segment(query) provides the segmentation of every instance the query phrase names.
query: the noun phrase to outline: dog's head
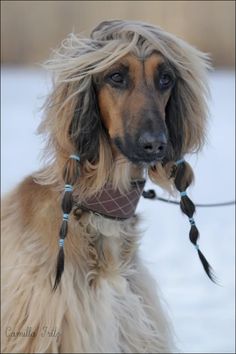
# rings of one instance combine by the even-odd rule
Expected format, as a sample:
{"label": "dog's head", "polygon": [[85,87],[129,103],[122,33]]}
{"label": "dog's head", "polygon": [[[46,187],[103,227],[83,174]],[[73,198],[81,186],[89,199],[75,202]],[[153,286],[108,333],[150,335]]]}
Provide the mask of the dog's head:
{"label": "dog's head", "polygon": [[98,97],[98,103],[101,119],[108,133],[112,143],[128,160],[135,164],[146,163],[153,163],[163,159],[166,155],[169,136],[166,120],[166,108],[173,88],[175,84],[175,72],[161,54],[155,52],[145,58],[140,58],[133,54],[128,54],[119,60],[99,76],[97,87]]}
{"label": "dog's head", "polygon": [[65,159],[72,153],[79,153],[82,163],[89,176],[97,169],[96,173],[100,179],[102,169],[104,182],[111,171],[112,166],[118,155],[135,165],[162,166],[200,148],[203,144],[207,111],[206,99],[208,91],[205,79],[208,66],[208,57],[183,41],[157,27],[138,22],[117,20],[104,22],[95,28],[89,39],[79,38],[72,35],[63,43],[59,52],[48,64],[59,73],[54,91],[49,100],[47,116],[41,127],[42,131],[50,131],[49,141],[54,150],[57,159]]}

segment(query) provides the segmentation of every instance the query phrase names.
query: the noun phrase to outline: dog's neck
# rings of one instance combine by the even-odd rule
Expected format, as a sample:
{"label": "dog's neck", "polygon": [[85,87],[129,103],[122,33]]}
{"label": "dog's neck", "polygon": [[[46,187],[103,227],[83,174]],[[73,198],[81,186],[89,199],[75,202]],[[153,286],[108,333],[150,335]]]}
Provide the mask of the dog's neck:
{"label": "dog's neck", "polygon": [[123,193],[116,189],[110,184],[105,185],[103,189],[98,193],[87,199],[86,199],[81,203],[77,203],[76,206],[84,211],[92,211],[92,212],[105,217],[118,220],[122,220],[127,219],[133,216],[137,207],[139,201],[142,194],[145,183],[145,180],[139,180],[135,181],[132,181],[129,189],[127,192]]}
{"label": "dog's neck", "polygon": [[131,163],[121,155],[114,159],[115,162],[108,180],[106,182],[101,188],[96,190],[92,193],[86,193],[82,199],[78,198],[75,198],[76,202],[74,207],[87,211],[91,211],[97,214],[110,218],[120,220],[128,219],[134,215],[137,205],[142,194],[145,183],[145,169]]}

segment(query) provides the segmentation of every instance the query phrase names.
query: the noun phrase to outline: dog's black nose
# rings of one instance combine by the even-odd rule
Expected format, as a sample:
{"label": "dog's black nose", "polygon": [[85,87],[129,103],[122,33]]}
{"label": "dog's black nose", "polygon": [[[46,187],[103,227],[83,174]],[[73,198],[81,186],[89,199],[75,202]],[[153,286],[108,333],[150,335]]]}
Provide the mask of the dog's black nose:
{"label": "dog's black nose", "polygon": [[157,133],[144,132],[140,137],[138,142],[140,147],[145,154],[155,154],[159,157],[163,157],[164,156],[167,144],[167,139],[165,134],[163,133],[155,134]]}

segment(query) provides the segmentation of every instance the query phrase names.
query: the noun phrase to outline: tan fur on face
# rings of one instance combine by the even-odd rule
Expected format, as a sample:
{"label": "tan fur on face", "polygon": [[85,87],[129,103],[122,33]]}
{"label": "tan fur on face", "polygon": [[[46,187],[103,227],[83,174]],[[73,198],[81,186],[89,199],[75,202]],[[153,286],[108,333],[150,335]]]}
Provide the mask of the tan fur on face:
{"label": "tan fur on face", "polygon": [[161,63],[164,63],[164,59],[162,55],[156,53],[145,59],[140,59],[133,55],[127,55],[102,74],[101,82],[110,73],[116,72],[122,65],[128,68],[128,74],[130,83],[129,88],[125,90],[121,90],[111,87],[111,85],[105,83],[99,91],[98,96],[99,106],[103,122],[108,131],[111,138],[118,136],[124,136],[125,132],[125,127],[130,133],[135,132],[140,124],[140,121],[146,119],[141,114],[143,108],[147,110],[155,104],[156,108],[162,115],[164,120],[165,112],[165,108],[171,91],[169,90],[163,94],[160,94],[154,84],[154,80],[158,73],[158,68]]}

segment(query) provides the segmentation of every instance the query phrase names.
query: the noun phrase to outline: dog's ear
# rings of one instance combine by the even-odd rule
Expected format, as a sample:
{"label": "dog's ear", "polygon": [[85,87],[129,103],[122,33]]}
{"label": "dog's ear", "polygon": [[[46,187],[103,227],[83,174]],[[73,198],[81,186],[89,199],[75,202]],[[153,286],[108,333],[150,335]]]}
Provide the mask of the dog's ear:
{"label": "dog's ear", "polygon": [[167,160],[171,161],[175,161],[179,157],[177,156],[182,156],[182,151],[184,136],[184,132],[183,121],[184,117],[183,114],[184,104],[179,93],[178,88],[179,84],[180,83],[176,82],[175,86],[174,86],[166,108],[166,123],[168,130],[169,140],[169,144],[167,152]]}
{"label": "dog's ear", "polygon": [[[185,58],[186,63],[177,66],[176,63],[173,63],[173,69],[175,73],[176,80],[166,107],[166,123],[168,130],[169,140],[166,155],[161,164],[157,164],[154,168],[149,168],[149,175],[153,182],[161,186],[171,192],[173,191],[173,179],[171,178],[172,165],[178,160],[185,156],[185,154],[199,151],[204,144],[205,138],[206,123],[208,114],[207,102],[209,93],[207,82],[206,83],[208,65],[207,58],[197,52],[190,47],[187,47],[185,55],[181,52],[182,58],[182,62]],[[175,49],[178,55],[181,47],[177,46]]]}
{"label": "dog's ear", "polygon": [[89,90],[81,94],[78,100],[71,123],[69,129],[69,134],[76,151],[78,152],[80,156],[82,161],[88,160],[89,162],[93,163],[98,160],[99,146],[99,136],[103,127],[100,119],[99,110],[97,99],[96,90],[93,82]]}
{"label": "dog's ear", "polygon": [[205,137],[205,124],[207,113],[207,109],[205,103],[204,93],[199,91],[199,86],[195,84],[193,78],[189,77],[190,83],[180,77],[178,77],[174,86],[168,103],[166,109],[166,122],[169,134],[169,153],[168,160],[176,160],[188,153],[197,151],[202,147]]}

